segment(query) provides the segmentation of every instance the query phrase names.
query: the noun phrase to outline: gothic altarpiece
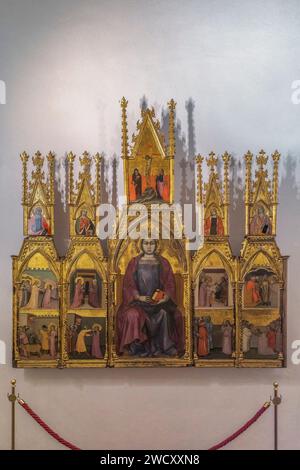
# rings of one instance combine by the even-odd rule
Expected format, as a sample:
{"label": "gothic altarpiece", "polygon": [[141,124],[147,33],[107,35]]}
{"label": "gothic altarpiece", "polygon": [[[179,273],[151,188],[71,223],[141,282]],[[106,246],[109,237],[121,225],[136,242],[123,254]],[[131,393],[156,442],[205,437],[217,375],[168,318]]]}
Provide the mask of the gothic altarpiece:
{"label": "gothic altarpiece", "polygon": [[[69,247],[64,257],[59,257],[54,244],[54,186],[55,158],[52,152],[47,157],[47,178],[45,174],[45,159],[38,151],[32,159],[33,169],[30,182],[28,176],[28,154],[22,153],[23,183],[24,240],[19,256],[13,256],[13,359],[15,367],[177,367],[186,366],[207,367],[283,367],[285,363],[286,315],[286,271],[287,257],[282,256],[276,243],[279,152],[272,154],[273,176],[269,181],[266,167],[268,158],[262,150],[256,159],[257,165],[254,181],[252,177],[253,156],[249,151],[245,156],[245,237],[239,257],[233,256],[230,244],[229,214],[230,194],[229,166],[230,156],[226,151],[223,156],[223,177],[217,171],[218,159],[212,151],[206,159],[200,155],[196,157],[196,171],[197,205],[203,209],[203,244],[192,251],[183,230],[172,211],[169,220],[170,238],[163,237],[166,222],[163,216],[174,204],[174,165],[176,157],[175,120],[175,100],[168,102],[169,116],[168,144],[152,109],[143,109],[130,147],[128,142],[127,103],[124,97],[121,101],[122,119],[122,157],[126,200],[115,221],[115,236],[109,238],[106,251],[97,233],[97,210],[101,202],[101,155],[97,154],[92,158],[86,151],[79,159],[80,168],[77,180],[74,175],[75,154],[68,153],[68,203]],[[203,177],[203,161],[209,168],[207,182]],[[177,237],[178,223],[183,237]]]}

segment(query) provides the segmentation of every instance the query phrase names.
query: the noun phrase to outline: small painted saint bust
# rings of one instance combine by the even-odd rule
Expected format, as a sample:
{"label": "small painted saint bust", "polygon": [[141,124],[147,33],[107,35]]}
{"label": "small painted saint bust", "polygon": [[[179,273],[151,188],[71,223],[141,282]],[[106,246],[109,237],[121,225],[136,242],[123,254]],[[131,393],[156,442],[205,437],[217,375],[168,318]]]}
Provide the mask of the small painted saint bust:
{"label": "small painted saint bust", "polygon": [[271,235],[272,233],[272,225],[269,216],[266,214],[264,206],[260,205],[259,205],[257,209],[257,212],[252,219],[252,220],[250,224],[250,235]]}
{"label": "small painted saint bust", "polygon": [[43,211],[42,207],[38,206],[33,209],[32,214],[28,221],[28,234],[31,236],[43,236],[50,235],[50,225],[47,220],[45,216],[43,215]]}
{"label": "small painted saint bust", "polygon": [[204,230],[204,232],[205,236],[214,235],[223,236],[224,234],[224,228],[223,224],[222,219],[218,214],[216,208],[212,208],[210,211],[210,216],[205,219]]}
{"label": "small painted saint bust", "polygon": [[94,224],[88,216],[88,214],[87,210],[82,210],[80,215],[76,221],[75,228],[75,230],[77,235],[88,236],[94,236],[95,234],[95,228]]}

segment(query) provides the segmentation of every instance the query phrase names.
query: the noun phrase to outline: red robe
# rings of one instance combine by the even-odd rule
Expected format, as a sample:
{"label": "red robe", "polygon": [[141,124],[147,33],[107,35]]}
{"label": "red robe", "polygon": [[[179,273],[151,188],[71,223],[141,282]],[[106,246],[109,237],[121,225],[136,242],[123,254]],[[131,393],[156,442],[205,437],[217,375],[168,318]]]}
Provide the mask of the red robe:
{"label": "red robe", "polygon": [[205,324],[205,322],[201,321],[199,325],[198,332],[198,346],[197,350],[198,356],[205,356],[209,354],[208,345],[208,333],[207,328]]}
{"label": "red robe", "polygon": [[268,347],[272,349],[274,352],[276,349],[276,332],[272,330],[269,330],[266,334],[268,342]]}
{"label": "red robe", "polygon": [[257,289],[257,285],[256,282],[250,279],[247,283],[246,285],[246,289],[251,295],[251,297],[252,303],[256,304],[261,301],[260,295]]}
{"label": "red robe", "polygon": [[[207,217],[205,220],[204,227],[204,234],[205,236],[209,236],[210,235],[211,225],[211,217]],[[222,220],[218,215],[217,220],[217,235],[219,236],[223,236],[224,234],[224,229]]]}
{"label": "red robe", "polygon": [[[139,255],[131,260],[127,267],[123,282],[123,293],[122,297],[123,301],[117,312],[116,319],[116,331],[117,353],[122,354],[127,346],[129,346],[132,342],[137,341],[144,343],[148,341],[147,333],[144,328],[147,315],[141,306],[132,304],[135,300],[135,296],[139,294],[138,287],[135,280],[135,273],[137,269],[138,262],[142,255]],[[158,256],[161,265],[160,276],[160,282],[163,290],[175,304],[175,297],[176,288],[174,275],[170,264],[167,259],[163,258],[162,256]],[[174,319],[174,327],[170,334],[175,344],[178,353],[181,354],[184,352],[184,324],[182,314],[178,308],[173,311]]]}

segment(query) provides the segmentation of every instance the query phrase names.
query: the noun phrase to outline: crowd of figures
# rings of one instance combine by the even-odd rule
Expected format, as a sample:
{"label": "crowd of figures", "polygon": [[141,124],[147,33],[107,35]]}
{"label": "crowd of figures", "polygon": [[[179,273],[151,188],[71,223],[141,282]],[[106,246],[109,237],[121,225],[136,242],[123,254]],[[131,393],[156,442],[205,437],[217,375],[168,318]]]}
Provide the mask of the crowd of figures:
{"label": "crowd of figures", "polygon": [[[203,316],[195,320],[195,346],[198,357],[205,357],[217,352],[227,356],[231,356],[234,350],[234,343],[235,329],[229,320],[224,320],[223,325],[214,325],[211,320],[211,316]],[[257,356],[274,356],[282,351],[282,332],[280,319],[271,322],[265,326],[256,326],[245,320],[242,321],[242,349],[243,353],[246,357]]]}
{"label": "crowd of figures", "polygon": [[214,281],[212,276],[208,274],[203,273],[200,278],[199,285],[198,306],[201,307],[224,306],[228,306],[228,279],[226,275],[222,275],[218,280]]}
{"label": "crowd of figures", "polygon": [[102,351],[101,342],[101,334],[102,326],[98,323],[94,323],[90,329],[83,321],[83,318],[77,315],[75,315],[73,323],[68,325],[67,334],[67,350],[69,357],[74,358],[80,358],[85,359],[89,358],[96,359],[102,359],[104,356]]}
{"label": "crowd of figures", "polygon": [[[211,320],[211,316],[203,316],[195,320],[195,327],[196,335],[195,333],[196,351],[198,356],[203,357],[207,356],[214,352],[217,352],[227,356],[231,356],[233,351],[234,329],[229,320],[224,320],[223,325],[214,325]],[[217,339],[218,335],[220,339]]]}
{"label": "crowd of figures", "polygon": [[58,296],[57,283],[49,279],[43,280],[36,278],[26,278],[22,280],[19,292],[19,307],[25,309],[32,310],[41,308],[44,309],[57,309],[59,304],[58,300]]}
{"label": "crowd of figures", "polygon": [[255,326],[245,319],[242,323],[242,350],[244,355],[251,356],[251,353],[263,356],[272,356],[281,352],[283,347],[282,342],[282,331],[280,318],[271,322],[265,326]]}
{"label": "crowd of figures", "polygon": [[48,324],[50,325],[43,324],[37,332],[34,327],[28,326],[23,326],[19,327],[18,332],[18,342],[20,355],[25,358],[30,358],[31,355],[46,356],[52,359],[56,359],[59,348],[58,341],[58,334],[56,325],[53,323]]}
{"label": "crowd of figures", "polygon": [[272,275],[264,270],[259,270],[255,276],[255,272],[247,276],[246,280],[244,296],[244,303],[245,307],[268,307],[277,306],[278,290],[278,285],[275,276]]}

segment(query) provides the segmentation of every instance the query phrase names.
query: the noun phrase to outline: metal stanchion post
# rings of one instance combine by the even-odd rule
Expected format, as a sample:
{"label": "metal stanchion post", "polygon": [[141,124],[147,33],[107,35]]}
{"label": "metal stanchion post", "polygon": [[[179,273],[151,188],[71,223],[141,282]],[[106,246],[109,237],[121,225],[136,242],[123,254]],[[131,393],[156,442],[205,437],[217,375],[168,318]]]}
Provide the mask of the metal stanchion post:
{"label": "metal stanchion post", "polygon": [[278,407],[281,402],[281,397],[278,393],[279,384],[276,382],[273,383],[274,390],[274,394],[273,399],[271,396],[271,400],[274,406],[274,450],[278,450]]}
{"label": "metal stanchion post", "polygon": [[12,389],[11,390],[11,394],[8,394],[8,398],[11,403],[11,450],[15,450],[15,405],[17,398],[16,394],[15,393],[16,383],[16,379],[12,379],[11,382]]}

